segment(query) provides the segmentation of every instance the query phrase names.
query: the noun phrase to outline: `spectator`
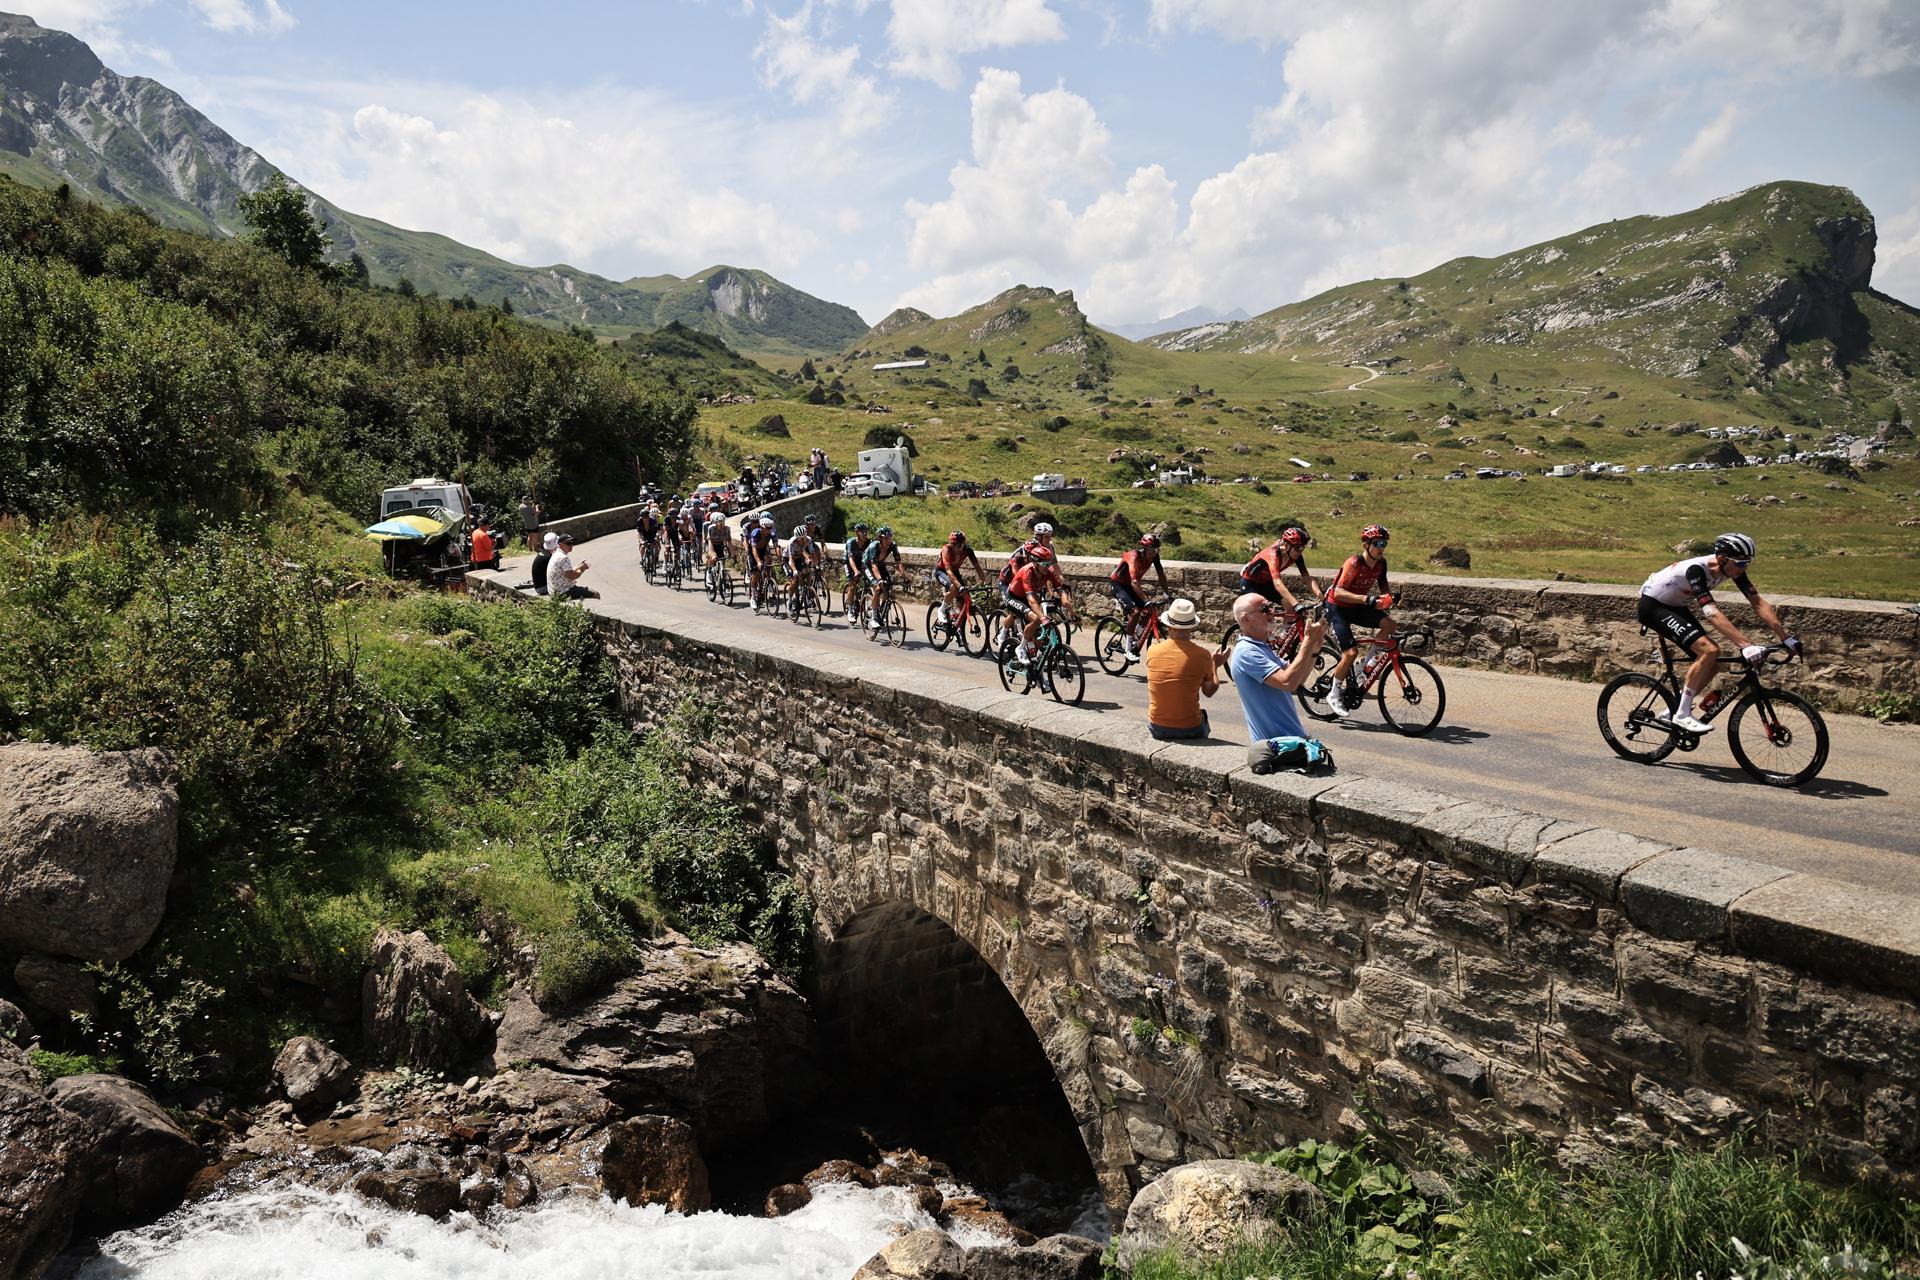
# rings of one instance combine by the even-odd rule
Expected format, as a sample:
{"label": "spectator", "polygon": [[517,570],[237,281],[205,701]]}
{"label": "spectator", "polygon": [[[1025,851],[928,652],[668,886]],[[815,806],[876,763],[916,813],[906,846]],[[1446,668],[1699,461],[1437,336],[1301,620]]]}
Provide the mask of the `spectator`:
{"label": "spectator", "polygon": [[478,518],[472,537],[468,563],[472,568],[498,569],[500,564],[499,551],[490,528],[487,517]]}
{"label": "spectator", "polygon": [[824,488],[828,481],[828,467],[827,458],[823,449],[816,448],[812,452],[812,465],[811,470],[812,480],[811,487],[816,490]]}
{"label": "spectator", "polygon": [[559,599],[575,599],[598,598],[599,593],[579,584],[578,580],[591,565],[583,559],[576,565],[572,558],[574,541],[572,535],[563,532],[558,535],[558,548],[548,565],[547,576],[550,596]]}
{"label": "spectator", "polygon": [[1206,738],[1211,722],[1200,702],[1202,695],[1210,699],[1219,687],[1217,670],[1229,660],[1224,652],[1212,651],[1194,642],[1193,635],[1200,619],[1193,601],[1178,597],[1160,616],[1168,636],[1150,647],[1146,656],[1149,730],[1153,738],[1165,740]]}
{"label": "spectator", "polygon": [[530,497],[523,495],[518,504],[517,513],[522,527],[527,533],[529,550],[537,551],[541,549],[539,532],[540,510]]}
{"label": "spectator", "polygon": [[1249,764],[1264,758],[1267,739],[1304,736],[1292,693],[1306,683],[1327,630],[1325,615],[1316,615],[1308,624],[1298,650],[1294,655],[1279,654],[1271,643],[1275,605],[1256,593],[1247,593],[1237,598],[1232,611],[1241,633],[1227,667],[1241,699],[1249,736]]}
{"label": "spectator", "polygon": [[549,532],[544,535],[543,547],[534,558],[532,566],[532,582],[537,595],[544,596],[548,594],[548,574],[551,560],[558,547],[558,539],[555,533]]}

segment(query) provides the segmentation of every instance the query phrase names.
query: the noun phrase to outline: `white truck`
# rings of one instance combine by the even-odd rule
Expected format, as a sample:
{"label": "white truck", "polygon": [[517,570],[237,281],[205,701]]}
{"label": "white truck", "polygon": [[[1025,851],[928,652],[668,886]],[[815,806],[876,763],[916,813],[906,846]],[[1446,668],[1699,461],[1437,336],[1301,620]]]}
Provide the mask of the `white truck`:
{"label": "white truck", "polygon": [[885,498],[913,492],[913,481],[908,450],[903,441],[898,441],[895,446],[863,450],[858,453],[858,471],[843,479],[841,491],[847,497]]}
{"label": "white truck", "polygon": [[386,488],[382,493],[379,518],[385,520],[420,508],[443,507],[465,520],[471,514],[467,491],[462,483],[434,478],[419,478],[402,485]]}
{"label": "white truck", "polygon": [[1042,473],[1033,476],[1030,483],[1030,490],[1035,493],[1044,492],[1066,488],[1066,477],[1060,473]]}

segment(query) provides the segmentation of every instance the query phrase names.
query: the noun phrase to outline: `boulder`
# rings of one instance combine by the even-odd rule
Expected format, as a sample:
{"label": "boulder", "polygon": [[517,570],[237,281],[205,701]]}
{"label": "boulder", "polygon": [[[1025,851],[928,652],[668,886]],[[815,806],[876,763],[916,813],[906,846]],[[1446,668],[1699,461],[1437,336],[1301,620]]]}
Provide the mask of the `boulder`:
{"label": "boulder", "polygon": [[291,1039],[284,1045],[272,1068],[273,1085],[302,1116],[322,1115],[354,1092],[353,1070],[348,1060],[314,1037],[300,1036]]}
{"label": "boulder", "polygon": [[1052,1236],[1031,1245],[986,1246],[967,1250],[937,1228],[913,1231],[888,1245],[860,1268],[853,1280],[1095,1280],[1102,1275],[1100,1245],[1091,1240],[1067,1235]]}
{"label": "boulder", "polygon": [[49,1096],[60,1109],[76,1117],[88,1135],[86,1151],[79,1160],[83,1217],[94,1226],[113,1226],[147,1221],[178,1204],[188,1183],[206,1161],[192,1138],[138,1084],[111,1074],[79,1074],[54,1081]]}
{"label": "boulder", "polygon": [[421,1168],[368,1170],[352,1180],[352,1189],[362,1195],[385,1203],[396,1209],[438,1219],[444,1218],[462,1202],[460,1180],[446,1167],[430,1166]]}
{"label": "boulder", "polygon": [[98,1016],[97,988],[93,977],[79,964],[42,955],[27,955],[15,965],[14,979],[28,1008],[34,1016],[44,1019],[56,1019],[81,1014],[91,1017]]}
{"label": "boulder", "polygon": [[109,963],[129,957],[149,940],[160,922],[177,852],[179,804],[171,756],[157,749],[102,753],[79,747],[19,742],[0,745],[0,946]]}
{"label": "boulder", "polygon": [[385,929],[375,938],[362,992],[362,1028],[365,1042],[377,1060],[423,1068],[452,1068],[466,1059],[469,1044],[486,1025],[485,1011],[471,998],[453,961],[421,931],[405,934]]}
{"label": "boulder", "polygon": [[809,1188],[827,1183],[844,1182],[870,1188],[877,1185],[876,1174],[864,1167],[847,1159],[836,1159],[827,1161],[810,1172],[802,1180]]}
{"label": "boulder", "polygon": [[6,1041],[0,1041],[0,1277],[37,1277],[66,1244],[79,1206],[80,1171],[77,1164],[86,1139],[80,1120],[51,1103],[24,1051]]}
{"label": "boulder", "polygon": [[8,1041],[14,1044],[24,1046],[30,1043],[35,1037],[35,1031],[25,1013],[16,1006],[4,1000],[0,1000],[0,1041]]}
{"label": "boulder", "polygon": [[804,999],[750,947],[699,948],[678,937],[643,944],[636,972],[596,1000],[543,1010],[524,989],[511,992],[496,1036],[495,1071],[521,1063],[588,1078],[603,1097],[630,1112],[675,1115],[692,1123],[706,1144],[724,1145],[762,1131],[771,1120],[796,1111],[814,1098],[822,1080],[814,1064],[814,1025]]}
{"label": "boulder", "polygon": [[608,1195],[638,1206],[657,1203],[679,1213],[698,1213],[711,1207],[708,1173],[692,1129],[682,1121],[662,1116],[639,1116],[611,1127],[601,1159],[602,1181]]}
{"label": "boulder", "polygon": [[1176,1167],[1140,1189],[1129,1207],[1118,1246],[1119,1265],[1130,1270],[1142,1257],[1167,1247],[1196,1258],[1218,1258],[1243,1241],[1258,1244],[1286,1233],[1285,1220],[1297,1220],[1319,1211],[1323,1203],[1322,1193],[1294,1175],[1245,1161],[1209,1160]]}
{"label": "boulder", "polygon": [[1453,568],[1466,569],[1471,567],[1471,554],[1466,548],[1449,544],[1440,546],[1429,557],[1429,563]]}
{"label": "boulder", "polygon": [[774,1188],[768,1193],[765,1204],[765,1216],[771,1218],[784,1216],[806,1206],[812,1199],[812,1192],[804,1183],[789,1183]]}

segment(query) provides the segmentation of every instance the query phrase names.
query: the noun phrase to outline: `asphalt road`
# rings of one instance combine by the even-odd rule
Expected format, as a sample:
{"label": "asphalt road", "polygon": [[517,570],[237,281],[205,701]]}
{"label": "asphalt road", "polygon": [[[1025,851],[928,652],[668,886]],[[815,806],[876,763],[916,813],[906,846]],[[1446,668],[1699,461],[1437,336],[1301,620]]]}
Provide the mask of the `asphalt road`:
{"label": "asphalt road", "polygon": [[[1351,720],[1316,727],[1343,771],[1394,779],[1457,795],[1757,860],[1879,889],[1920,894],[1920,829],[1912,815],[1913,778],[1920,774],[1920,726],[1884,725],[1862,717],[1827,714],[1832,749],[1822,776],[1796,791],[1757,784],[1738,767],[1723,739],[1727,716],[1698,750],[1650,767],[1617,758],[1598,735],[1595,714],[1598,685],[1446,666],[1446,712],[1442,725],[1425,738],[1405,738],[1388,727],[1371,701]],[[834,615],[818,630],[803,630],[781,619],[755,616],[741,604],[731,611],[739,626],[787,633],[795,644],[838,655],[863,674],[890,668],[927,670],[999,688],[992,663],[934,649],[925,641],[925,606],[903,601],[912,633],[904,649],[877,645]],[[712,619],[720,609],[694,588],[673,592],[645,582],[632,534],[622,533],[582,545],[575,554],[591,566],[582,580],[614,603],[668,619]],[[1108,676],[1089,660],[1085,707],[1144,722],[1147,689],[1139,667],[1122,677]],[[1215,737],[1245,742],[1244,720],[1230,683],[1208,704]],[[509,562],[503,579],[525,581],[525,562]],[[1090,629],[1076,639],[1083,656],[1090,651]]]}

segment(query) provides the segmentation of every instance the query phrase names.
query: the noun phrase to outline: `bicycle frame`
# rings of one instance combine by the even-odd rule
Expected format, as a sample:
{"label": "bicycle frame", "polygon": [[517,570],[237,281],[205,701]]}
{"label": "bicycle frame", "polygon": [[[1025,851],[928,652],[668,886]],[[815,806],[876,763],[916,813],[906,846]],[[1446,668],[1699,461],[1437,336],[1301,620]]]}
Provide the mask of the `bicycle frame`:
{"label": "bicycle frame", "polygon": [[[1734,688],[1701,714],[1702,709],[1696,702],[1694,710],[1696,717],[1709,724],[1751,692],[1763,719],[1771,724],[1777,721],[1770,699],[1771,689],[1760,680],[1756,665],[1738,654],[1729,655],[1722,652],[1719,662],[1736,666],[1742,669]],[[1676,671],[1674,646],[1665,634],[1655,631],[1656,657],[1664,669],[1663,680],[1677,699],[1685,680]],[[1683,734],[1686,730],[1673,730],[1671,726],[1660,726]],[[1643,635],[1650,630],[1642,626]],[[1658,720],[1648,722],[1659,726]]]}

